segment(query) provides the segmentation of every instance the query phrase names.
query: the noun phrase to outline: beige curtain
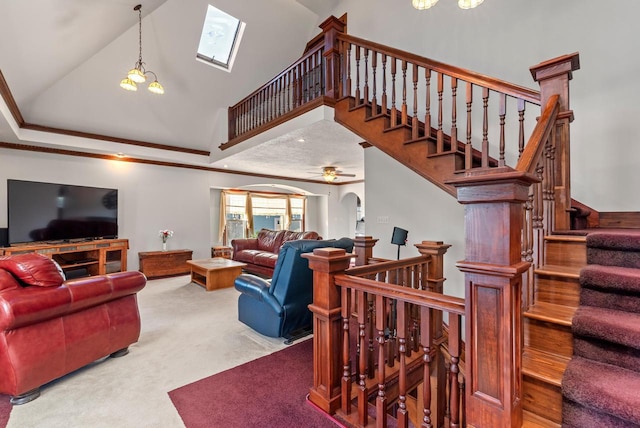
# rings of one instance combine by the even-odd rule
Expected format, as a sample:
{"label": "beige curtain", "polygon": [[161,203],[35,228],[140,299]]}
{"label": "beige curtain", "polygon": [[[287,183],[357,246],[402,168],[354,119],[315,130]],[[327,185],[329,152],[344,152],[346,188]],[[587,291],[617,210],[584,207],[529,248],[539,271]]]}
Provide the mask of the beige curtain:
{"label": "beige curtain", "polygon": [[284,224],[283,226],[285,230],[289,230],[291,225],[292,220],[291,205],[291,196],[286,197],[285,211],[284,220]]}
{"label": "beige curtain", "polygon": [[247,192],[246,194],[245,213],[247,220],[247,237],[252,237],[253,235],[254,222],[253,221],[253,211],[251,197],[251,193]]}
{"label": "beige curtain", "polygon": [[221,191],[220,202],[219,226],[219,241],[225,244],[224,235],[226,227],[226,202],[227,194],[225,191]]}

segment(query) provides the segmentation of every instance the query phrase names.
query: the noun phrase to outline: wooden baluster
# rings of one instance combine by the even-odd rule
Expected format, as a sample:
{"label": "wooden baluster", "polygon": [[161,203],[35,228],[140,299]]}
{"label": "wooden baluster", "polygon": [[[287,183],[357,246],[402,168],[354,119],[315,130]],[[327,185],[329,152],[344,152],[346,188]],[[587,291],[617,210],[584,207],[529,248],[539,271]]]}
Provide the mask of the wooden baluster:
{"label": "wooden baluster", "polygon": [[408,125],[407,100],[407,81],[406,77],[407,67],[407,61],[402,59],[402,71],[403,75],[402,80],[402,112],[401,121],[402,125]]}
{"label": "wooden baluster", "polygon": [[488,129],[488,111],[489,89],[487,88],[483,88],[483,124],[482,133],[483,137],[482,142],[482,160],[481,164],[483,168],[487,168],[489,165],[489,152]]}
{"label": "wooden baluster", "polygon": [[275,106],[274,101],[275,103],[275,90],[274,83],[270,84],[267,89],[267,122],[268,122],[272,121],[274,117]]}
{"label": "wooden baluster", "polygon": [[363,103],[366,105],[370,104],[369,103],[369,85],[368,81],[369,71],[368,67],[369,51],[371,51],[367,48],[364,48],[364,75],[363,98]]}
{"label": "wooden baluster", "polygon": [[302,103],[302,76],[301,78],[302,65],[298,64],[295,68],[296,75],[295,78],[295,84],[294,88],[295,90],[294,107],[299,107]]}
{"label": "wooden baluster", "polygon": [[292,79],[293,71],[289,70],[286,75],[286,83],[285,104],[285,113],[290,111],[291,109]]}
{"label": "wooden baluster", "polygon": [[343,341],[342,352],[343,370],[341,400],[341,409],[347,414],[351,414],[351,394],[352,390],[351,371],[350,346],[350,331],[349,327],[351,314],[351,290],[345,287],[341,288],[342,301],[341,312],[343,324]]}
{"label": "wooden baluster", "polygon": [[397,120],[396,97],[396,71],[397,61],[395,57],[392,57],[391,60],[392,90],[391,111],[390,124],[391,128],[397,126]]}
{"label": "wooden baluster", "polygon": [[473,158],[472,135],[472,114],[473,88],[473,84],[467,81],[466,86],[466,110],[467,114],[466,133],[465,158],[465,169],[469,170],[473,168]]}
{"label": "wooden baluster", "polygon": [[398,427],[408,427],[409,418],[406,406],[407,386],[407,373],[406,366],[407,336],[406,325],[408,324],[407,309],[407,303],[403,302],[398,302],[397,307],[397,319],[399,328],[397,334],[399,347],[398,350],[399,367],[398,388],[398,411],[397,413]]}
{"label": "wooden baluster", "polygon": [[[367,323],[368,348],[366,348],[367,365],[367,373],[369,378],[372,379],[375,377],[375,369],[374,371],[375,363],[374,334],[375,320],[376,316],[373,297],[370,295],[368,295],[367,300],[367,310],[368,312]],[[379,315],[384,317],[384,312]]]}
{"label": "wooden baluster", "polygon": [[455,428],[459,427],[460,401],[459,393],[460,393],[458,380],[459,368],[458,364],[460,353],[460,315],[454,314],[450,314],[449,321],[449,337],[450,369],[451,373],[450,384],[450,427]]}
{"label": "wooden baluster", "polygon": [[376,426],[380,428],[386,428],[387,424],[386,409],[387,405],[386,390],[386,365],[384,364],[385,352],[385,340],[386,316],[379,316],[384,314],[385,304],[386,299],[382,296],[376,294],[375,299],[376,314],[380,314],[376,318],[375,326],[377,331],[378,353],[377,378],[378,386],[378,390],[376,402]]}
{"label": "wooden baluster", "polygon": [[545,188],[546,203],[545,205],[546,209],[545,212],[547,221],[546,222],[546,231],[551,231],[556,230],[555,219],[555,192],[556,184],[554,171],[556,171],[555,162],[555,156],[556,150],[554,138],[556,134],[552,134],[549,138],[545,147],[545,178],[543,183],[546,183]]}
{"label": "wooden baluster", "polygon": [[433,427],[431,419],[431,402],[432,398],[431,389],[431,369],[432,351],[431,347],[432,341],[431,330],[431,310],[424,306],[420,308],[421,315],[420,320],[421,324],[420,333],[420,342],[422,346],[423,356],[423,379],[422,394],[423,400],[422,404],[423,414],[421,428],[431,428]]}
{"label": "wooden baluster", "polygon": [[438,72],[437,82],[438,104],[438,120],[437,137],[436,152],[441,154],[444,150],[444,146],[443,119],[443,81],[443,74]]}
{"label": "wooden baluster", "polygon": [[260,93],[256,93],[250,100],[251,104],[250,109],[251,113],[249,116],[249,123],[248,130],[250,130],[254,129],[257,124],[258,116],[257,105],[256,107],[258,94]]}
{"label": "wooden baluster", "polygon": [[506,94],[501,93],[499,97],[499,126],[500,130],[499,137],[499,166],[501,167],[506,165],[505,160],[505,129],[506,107]]}
{"label": "wooden baluster", "polygon": [[381,114],[386,114],[388,110],[387,102],[386,79],[386,73],[387,55],[382,53],[382,94],[380,110]]}
{"label": "wooden baluster", "polygon": [[346,96],[351,96],[352,92],[351,66],[351,47],[352,47],[351,43],[345,42],[346,46],[347,46],[346,63],[347,78],[346,79]]}
{"label": "wooden baluster", "polygon": [[360,353],[359,358],[359,369],[358,373],[359,381],[359,385],[357,401],[358,407],[358,422],[366,427],[368,420],[367,406],[368,407],[366,382],[367,372],[367,357],[366,334],[365,329],[367,318],[368,305],[366,301],[364,292],[357,291],[358,305],[359,344]]}
{"label": "wooden baluster", "polygon": [[413,86],[413,114],[411,126],[412,126],[412,139],[416,140],[415,139],[419,138],[419,131],[418,108],[418,95],[417,91],[418,87],[418,65],[414,63],[412,68]]}
{"label": "wooden baluster", "polygon": [[426,90],[425,99],[426,97],[425,106],[425,119],[424,123],[425,129],[425,136],[430,138],[431,132],[431,100],[430,96],[431,90],[430,92],[431,80],[431,69],[425,69],[425,78]]}
{"label": "wooden baluster", "polygon": [[372,93],[371,108],[373,116],[377,116],[379,112],[379,107],[377,99],[377,84],[376,80],[377,62],[378,53],[376,51],[372,51],[371,65],[372,69]]}
{"label": "wooden baluster", "polygon": [[362,104],[361,98],[360,83],[360,54],[361,56],[360,46],[356,45],[355,48],[356,71],[356,80],[355,101],[355,105],[358,106]]}
{"label": "wooden baluster", "polygon": [[302,66],[303,90],[303,104],[306,104],[310,99],[310,72],[309,67],[310,69],[309,58],[302,62]]}
{"label": "wooden baluster", "polygon": [[465,377],[461,377],[460,386],[460,400],[461,404],[460,409],[461,410],[460,415],[460,425],[461,427],[465,427],[467,426],[466,421],[466,394],[465,390],[466,386],[466,379]]}
{"label": "wooden baluster", "polygon": [[525,105],[527,105],[523,99],[517,99],[517,107],[519,119],[519,135],[518,139],[519,145],[519,154],[518,159],[520,156],[524,150],[525,143],[524,126]]}
{"label": "wooden baluster", "polygon": [[451,106],[452,112],[451,111],[452,118],[451,116],[452,121],[450,137],[451,144],[450,151],[457,151],[457,100],[457,91],[458,79],[451,76],[451,86],[452,102]]}

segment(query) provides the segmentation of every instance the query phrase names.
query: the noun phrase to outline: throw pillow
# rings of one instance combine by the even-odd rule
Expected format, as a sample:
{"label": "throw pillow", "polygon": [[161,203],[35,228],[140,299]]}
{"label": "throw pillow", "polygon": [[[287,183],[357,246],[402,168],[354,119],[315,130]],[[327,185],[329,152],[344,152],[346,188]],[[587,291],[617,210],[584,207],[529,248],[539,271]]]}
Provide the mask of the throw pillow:
{"label": "throw pillow", "polygon": [[16,255],[0,257],[0,268],[7,270],[25,284],[45,287],[52,286],[58,286],[63,283],[63,279],[53,261],[46,256],[35,253],[28,253]]}

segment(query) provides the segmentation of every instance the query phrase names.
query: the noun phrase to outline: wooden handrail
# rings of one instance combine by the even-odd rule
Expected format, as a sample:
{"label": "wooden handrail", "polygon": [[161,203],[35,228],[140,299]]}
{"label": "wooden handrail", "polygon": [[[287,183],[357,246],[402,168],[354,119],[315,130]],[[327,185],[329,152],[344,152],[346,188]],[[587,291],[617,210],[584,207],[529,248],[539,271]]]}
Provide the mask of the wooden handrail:
{"label": "wooden handrail", "polygon": [[324,46],[319,46],[307,52],[300,58],[290,65],[277,75],[257,89],[229,108],[230,109],[234,109],[243,104],[249,99],[253,98],[255,96],[265,89],[269,87],[283,77],[288,73],[315,55],[324,51]]}
{"label": "wooden handrail", "polygon": [[544,147],[555,126],[559,110],[559,95],[557,94],[550,97],[538,122],[532,133],[524,150],[516,166],[516,170],[530,173],[534,173],[537,163],[544,149]]}
{"label": "wooden handrail", "polygon": [[412,303],[420,306],[447,312],[459,315],[465,315],[465,299],[456,297],[444,295],[424,290],[420,290],[358,277],[346,274],[335,275],[335,282],[337,285],[393,299],[397,299],[408,303]]}
{"label": "wooden handrail", "polygon": [[450,65],[398,49],[346,34],[338,34],[338,40],[356,44],[399,59],[414,63],[437,72],[509,95],[535,104],[540,105],[540,92],[466,69]]}

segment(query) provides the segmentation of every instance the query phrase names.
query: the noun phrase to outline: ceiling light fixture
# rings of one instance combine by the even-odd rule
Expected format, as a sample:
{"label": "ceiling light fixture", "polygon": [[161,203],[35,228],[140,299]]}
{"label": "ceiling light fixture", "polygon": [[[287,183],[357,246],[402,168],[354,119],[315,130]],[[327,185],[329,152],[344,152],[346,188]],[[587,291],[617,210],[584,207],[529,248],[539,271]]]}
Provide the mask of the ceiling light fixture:
{"label": "ceiling light fixture", "polygon": [[[434,6],[440,0],[412,0],[412,4],[415,9],[420,10],[425,10],[430,8]],[[474,8],[481,4],[485,0],[458,0],[458,6],[462,9],[469,9]]]}
{"label": "ceiling light fixture", "polygon": [[324,169],[323,167],[323,172],[322,176],[325,181],[329,183],[331,183],[336,180],[337,176],[335,167],[325,167]]}
{"label": "ceiling light fixture", "polygon": [[142,36],[141,11],[142,5],[139,4],[134,7],[133,11],[138,11],[139,19],[139,57],[133,69],[128,72],[127,77],[121,80],[120,85],[124,89],[130,91],[137,91],[137,83],[144,83],[146,80],[146,74],[152,74],[155,80],[149,84],[148,89],[151,92],[155,94],[164,94],[164,87],[157,81],[157,76],[154,72],[145,69],[144,64],[145,64],[142,60]]}

